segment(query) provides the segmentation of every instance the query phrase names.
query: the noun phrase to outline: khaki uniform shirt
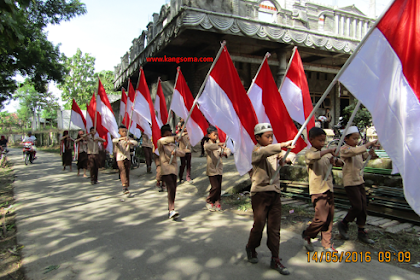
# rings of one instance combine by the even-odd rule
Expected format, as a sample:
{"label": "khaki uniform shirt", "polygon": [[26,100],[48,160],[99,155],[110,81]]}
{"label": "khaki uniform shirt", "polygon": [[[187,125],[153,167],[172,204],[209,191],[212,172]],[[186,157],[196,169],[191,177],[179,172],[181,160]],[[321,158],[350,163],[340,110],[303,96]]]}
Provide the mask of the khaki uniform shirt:
{"label": "khaki uniform shirt", "polygon": [[324,181],[325,176],[329,168],[330,163],[330,159],[333,157],[331,153],[326,154],[321,157],[320,155],[321,151],[318,150],[313,147],[306,151],[305,155],[305,159],[309,176],[309,191],[310,195],[317,194],[321,194],[329,190],[333,193],[333,187],[332,176],[333,175],[329,174],[327,181]]}
{"label": "khaki uniform shirt", "polygon": [[185,152],[180,149],[176,149],[176,151],[171,165],[169,164],[171,156],[172,151],[176,148],[175,141],[175,137],[173,136],[169,136],[167,137],[163,137],[158,140],[158,145],[159,157],[161,165],[161,174],[164,175],[174,174],[177,175],[178,173],[178,169],[177,158],[175,157],[183,157],[185,156]]}
{"label": "khaki uniform shirt", "polygon": [[130,138],[129,137],[129,141],[121,140],[117,138],[115,138],[111,141],[115,144],[116,156],[116,160],[118,161],[122,161],[126,159],[131,160],[130,148],[130,144],[135,145],[138,143]]}
{"label": "khaki uniform shirt", "polygon": [[79,153],[86,152],[87,154],[87,141],[85,140],[80,140],[80,142],[79,140],[77,144],[78,146],[78,151]]}
{"label": "khaki uniform shirt", "polygon": [[190,140],[188,134],[183,133],[179,142],[179,148],[185,152],[186,153],[191,153],[191,145]]}
{"label": "khaki uniform shirt", "polygon": [[142,147],[144,147],[153,148],[153,144],[150,138],[145,134],[143,134],[142,137]]}
{"label": "khaki uniform shirt", "polygon": [[343,186],[353,186],[363,184],[364,180],[362,175],[360,175],[361,168],[363,167],[363,162],[368,156],[367,150],[366,146],[362,146],[352,147],[346,144],[340,149],[340,158],[344,161],[344,165],[342,169],[343,179]]}
{"label": "khaki uniform shirt", "polygon": [[273,144],[266,146],[262,146],[258,144],[254,146],[252,154],[252,162],[253,170],[251,179],[252,183],[251,190],[251,196],[257,192],[270,191],[274,191],[280,194],[280,175],[274,180],[273,184],[270,184],[271,177],[272,177],[278,167],[278,160],[280,156],[281,151],[281,144]]}
{"label": "khaki uniform shirt", "polygon": [[90,154],[99,154],[99,146],[97,141],[94,141],[94,139],[98,139],[98,137],[96,137],[94,138],[90,133],[87,137],[87,153]]}
{"label": "khaki uniform shirt", "polygon": [[[223,162],[221,156],[221,152],[222,148],[218,146],[218,140],[217,143],[213,143],[210,139],[204,143],[204,149],[206,153],[207,163],[207,167],[206,174],[207,176],[211,176],[222,175],[223,173]],[[229,156],[231,152],[230,149],[225,147],[223,151]],[[216,166],[219,161],[220,158],[220,162],[216,170]]]}

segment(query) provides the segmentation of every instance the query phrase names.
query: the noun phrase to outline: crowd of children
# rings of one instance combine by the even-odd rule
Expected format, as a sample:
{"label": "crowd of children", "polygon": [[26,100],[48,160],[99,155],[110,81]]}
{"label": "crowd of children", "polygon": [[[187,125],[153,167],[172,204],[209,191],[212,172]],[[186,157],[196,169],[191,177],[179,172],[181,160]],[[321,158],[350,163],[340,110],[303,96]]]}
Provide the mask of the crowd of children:
{"label": "crowd of children", "polygon": [[[338,222],[338,230],[343,239],[348,240],[348,224],[355,220],[358,227],[358,240],[368,244],[374,243],[367,235],[365,228],[367,213],[367,203],[363,177],[361,170],[369,153],[373,159],[377,157],[372,148],[368,153],[367,149],[376,145],[376,141],[369,142],[361,146],[357,146],[360,136],[357,127],[351,126],[344,139],[345,144],[336,155],[335,148],[325,149],[326,134],[323,129],[314,126],[307,135],[312,146],[304,153],[309,179],[309,192],[315,212],[312,222],[301,234],[306,250],[310,252],[315,251],[311,241],[321,232],[321,244],[325,251],[337,252],[332,243],[332,231],[334,216],[334,200],[332,174],[327,175],[330,165],[343,167],[343,182],[351,207],[344,219]],[[251,187],[250,191],[254,222],[245,249],[248,261],[252,263],[258,263],[258,255],[256,250],[260,245],[264,228],[267,223],[267,245],[272,254],[270,267],[287,276],[290,271],[279,261],[281,213],[280,184],[279,176],[272,181],[272,177],[279,165],[291,161],[289,156],[286,161],[282,160],[285,154],[284,149],[293,149],[292,140],[283,143],[273,144],[273,131],[270,123],[260,123],[254,127],[254,136],[257,142],[252,153]],[[191,155],[192,149],[188,134],[182,123],[174,136],[169,125],[161,126],[161,137],[157,143],[158,156],[156,154],[151,139],[144,135],[142,145],[146,159],[147,173],[151,173],[151,163],[155,161],[157,187],[159,191],[167,190],[168,206],[168,217],[175,220],[179,215],[175,207],[177,183],[182,183],[185,168],[187,181],[192,183],[191,172]],[[206,199],[206,208],[210,211],[222,211],[221,200],[221,191],[223,171],[223,158],[227,158],[231,153],[224,143],[219,142],[217,128],[209,125],[203,145],[202,155],[206,156],[207,162],[206,176],[208,176],[211,188]],[[78,174],[82,168],[86,177],[86,170],[90,171],[91,184],[96,184],[98,180],[98,162],[99,142],[105,142],[102,138],[95,136],[96,130],[92,127],[89,134],[78,133],[77,139],[73,140],[65,130],[61,139],[63,170],[71,164],[73,143],[77,143]],[[129,194],[131,156],[130,147],[137,145],[137,141],[128,137],[126,127],[122,125],[118,128],[121,137],[112,139],[116,153],[116,159],[124,194]],[[179,169],[176,161],[179,156],[181,164]]]}

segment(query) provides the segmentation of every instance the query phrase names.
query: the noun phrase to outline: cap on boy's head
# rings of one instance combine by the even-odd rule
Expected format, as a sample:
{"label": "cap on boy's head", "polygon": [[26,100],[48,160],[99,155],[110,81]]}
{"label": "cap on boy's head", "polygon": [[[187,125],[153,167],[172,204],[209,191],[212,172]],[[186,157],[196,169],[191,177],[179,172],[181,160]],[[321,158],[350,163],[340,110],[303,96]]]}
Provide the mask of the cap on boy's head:
{"label": "cap on boy's head", "polygon": [[321,135],[326,135],[325,131],[323,129],[316,127],[312,127],[309,131],[308,135],[309,139],[312,139]]}
{"label": "cap on boy's head", "polygon": [[273,131],[272,128],[272,127],[270,123],[261,123],[257,124],[254,128],[254,135],[262,134],[262,133],[266,132]]}
{"label": "cap on boy's head", "polygon": [[125,125],[121,125],[120,124],[119,129],[126,129],[127,127]]}
{"label": "cap on boy's head", "polygon": [[172,132],[171,128],[169,124],[166,124],[162,126],[161,129],[161,135],[162,137],[165,133],[166,132],[168,131],[172,133]]}
{"label": "cap on boy's head", "polygon": [[207,133],[210,134],[213,132],[217,132],[217,128],[214,126],[210,125],[207,129]]}
{"label": "cap on boy's head", "polygon": [[351,134],[355,133],[359,133],[359,131],[357,127],[358,126],[350,126],[348,130],[347,131],[346,137],[350,135]]}

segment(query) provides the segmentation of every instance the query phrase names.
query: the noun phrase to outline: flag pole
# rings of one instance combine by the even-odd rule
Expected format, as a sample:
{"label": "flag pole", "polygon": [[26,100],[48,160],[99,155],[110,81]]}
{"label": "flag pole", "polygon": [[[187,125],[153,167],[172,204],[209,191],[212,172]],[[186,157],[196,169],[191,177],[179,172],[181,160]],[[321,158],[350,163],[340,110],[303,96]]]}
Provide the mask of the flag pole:
{"label": "flag pole", "polygon": [[[184,125],[182,126],[180,131],[182,132],[194,109],[197,104],[198,100],[202,93],[204,89],[206,83],[210,75],[210,74],[219,58],[226,44],[226,41],[223,41],[219,50],[208,72],[203,83],[200,88],[196,97],[194,100],[193,104],[185,121],[184,120]],[[171,158],[169,164],[172,164],[173,159],[173,155],[171,155]]]}
{"label": "flag pole", "polygon": [[[280,94],[283,85],[292,62],[297,50],[297,46],[296,45],[293,49],[291,57],[289,61],[284,75],[281,82],[280,86],[278,90],[279,94]],[[291,150],[292,149],[287,149],[286,153],[282,158],[282,163],[277,168],[275,172],[270,180],[270,184],[272,184],[279,173],[282,166]],[[303,132],[303,128],[302,131],[299,135],[299,131],[298,133],[293,140],[291,146],[294,146],[299,138],[302,132]],[[308,118],[308,122],[305,124],[309,123],[309,122],[311,118]]]}
{"label": "flag pole", "polygon": [[[360,107],[361,103],[362,102],[358,101],[353,111],[347,124],[343,133],[340,138],[339,142],[336,148],[334,153],[336,154],[339,152],[340,148],[344,141],[344,139],[347,134],[347,132],[353,121],[356,114]],[[328,170],[325,176],[324,181],[327,181],[332,169],[332,165],[330,162]]]}
{"label": "flag pole", "polygon": [[95,98],[95,109],[94,124],[95,133],[96,135],[97,121],[97,94],[95,90],[94,94]]}
{"label": "flag pole", "polygon": [[[130,119],[128,121],[128,128],[127,130],[129,134],[130,132],[130,128],[132,124],[132,119],[134,108],[135,103],[137,96],[137,90],[135,90],[135,94],[131,109],[130,115]],[[139,82],[140,78],[141,72],[140,70],[139,77],[137,85],[137,89],[138,87]],[[142,69],[142,67],[139,68]],[[130,83],[130,78],[129,81]],[[128,101],[127,102],[128,104]]]}
{"label": "flag pole", "polygon": [[[119,125],[121,125],[122,121],[123,116],[122,118],[121,113],[120,111],[119,118]],[[124,87],[122,87],[122,95],[124,91],[125,93],[126,89],[125,91]],[[128,100],[127,102],[128,98],[126,101],[127,104]],[[125,116],[125,111],[124,114]]]}
{"label": "flag pole", "polygon": [[247,95],[249,95],[249,93],[253,86],[255,82],[255,79],[258,75],[263,65],[264,61],[270,57],[272,55],[268,52],[267,52],[264,57],[262,62],[259,67],[251,84],[248,90]]}
{"label": "flag pole", "polygon": [[216,169],[217,169],[221,161],[221,158],[223,154],[224,150],[226,147],[227,141],[229,140],[229,136],[228,135],[223,146],[221,150],[220,156],[216,165]]}
{"label": "flag pole", "polygon": [[[173,93],[175,90],[178,79],[180,70],[180,65],[179,67],[178,65],[177,70],[174,86]],[[171,106],[170,107],[168,112],[169,118],[168,116],[167,124],[170,124],[170,121],[172,121]]]}

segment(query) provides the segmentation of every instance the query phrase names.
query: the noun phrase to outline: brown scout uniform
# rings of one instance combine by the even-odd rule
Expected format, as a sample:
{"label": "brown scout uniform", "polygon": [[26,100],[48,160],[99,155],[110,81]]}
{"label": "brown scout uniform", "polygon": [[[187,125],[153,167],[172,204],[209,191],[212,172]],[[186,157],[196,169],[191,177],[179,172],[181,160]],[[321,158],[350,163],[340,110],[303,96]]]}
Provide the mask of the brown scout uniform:
{"label": "brown scout uniform", "polygon": [[90,172],[91,183],[92,182],[97,182],[98,178],[99,158],[99,146],[97,141],[94,141],[94,139],[99,139],[96,137],[94,138],[90,133],[87,137],[87,143],[88,163],[88,168]]}
{"label": "brown scout uniform", "polygon": [[152,148],[153,150],[153,144],[151,140],[147,135],[143,133],[142,138],[142,146],[143,152],[144,150],[146,164],[148,168],[151,167],[153,157],[153,153]]}
{"label": "brown scout uniform", "polygon": [[331,248],[331,235],[333,223],[334,211],[333,183],[331,173],[328,177],[327,181],[323,181],[328,170],[332,156],[330,153],[320,156],[320,151],[313,147],[312,147],[305,153],[305,157],[309,178],[309,191],[313,205],[315,209],[315,214],[311,224],[307,228],[304,233],[307,236],[311,238],[315,238],[321,230],[321,235],[322,239],[321,243],[324,248]]}
{"label": "brown scout uniform", "polygon": [[[175,199],[176,191],[176,182],[177,176],[176,176],[178,169],[176,156],[181,157],[185,155],[185,152],[181,150],[176,148],[174,136],[169,136],[167,137],[163,137],[158,140],[158,145],[159,157],[161,165],[161,169],[162,179],[165,183],[167,187],[168,195],[168,210],[171,211],[175,209],[174,203]],[[172,164],[169,164],[171,156],[171,154],[174,149],[176,149],[175,154],[173,158]]]}
{"label": "brown scout uniform", "polygon": [[180,158],[181,162],[181,164],[179,172],[179,180],[183,180],[183,173],[186,166],[187,169],[186,180],[189,181],[191,180],[191,145],[188,134],[187,133],[183,133],[179,142],[179,149],[183,150],[185,152],[185,156]]}
{"label": "brown scout uniform", "polygon": [[267,245],[271,252],[273,257],[278,258],[279,254],[280,231],[281,217],[280,182],[279,176],[274,180],[273,184],[270,184],[270,179],[277,169],[279,156],[281,152],[281,144],[275,144],[264,146],[257,144],[254,148],[252,154],[252,159],[253,171],[251,179],[252,183],[251,190],[251,200],[254,216],[254,223],[249,236],[247,247],[252,250],[260,246],[263,230],[267,221],[267,234],[268,236]]}
{"label": "brown scout uniform", "polygon": [[129,175],[130,171],[131,163],[130,144],[135,145],[138,143],[130,138],[129,141],[122,140],[120,139],[115,138],[111,141],[116,144],[115,145],[116,155],[116,159],[120,175],[121,180],[123,187],[129,187]]}
{"label": "brown scout uniform", "polygon": [[[211,204],[215,204],[216,206],[220,205],[221,189],[223,169],[223,162],[221,156],[222,148],[218,145],[219,141],[214,144],[211,140],[205,141],[204,147],[207,157],[207,167],[206,174],[209,178],[211,186],[208,197],[207,196],[206,202]],[[230,149],[225,147],[223,150],[229,157],[231,150]],[[216,166],[219,161],[220,158],[220,162],[216,169]]]}
{"label": "brown scout uniform", "polygon": [[345,163],[342,170],[343,178],[343,183],[347,196],[349,199],[351,206],[344,220],[347,222],[351,222],[357,219],[356,224],[361,227],[365,226],[367,214],[367,202],[363,176],[359,174],[363,166],[363,162],[368,156],[367,150],[366,146],[362,146],[352,147],[346,144],[340,149],[340,157]]}

